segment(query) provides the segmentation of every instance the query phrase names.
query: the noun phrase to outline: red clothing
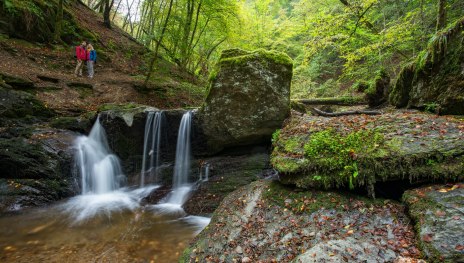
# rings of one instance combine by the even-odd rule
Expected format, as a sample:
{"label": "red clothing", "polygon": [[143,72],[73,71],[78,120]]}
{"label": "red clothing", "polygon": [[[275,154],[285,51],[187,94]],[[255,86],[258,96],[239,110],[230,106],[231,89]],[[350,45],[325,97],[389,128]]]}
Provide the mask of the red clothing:
{"label": "red clothing", "polygon": [[81,60],[86,61],[87,59],[87,53],[85,47],[83,47],[80,45],[76,47],[76,56],[78,60]]}

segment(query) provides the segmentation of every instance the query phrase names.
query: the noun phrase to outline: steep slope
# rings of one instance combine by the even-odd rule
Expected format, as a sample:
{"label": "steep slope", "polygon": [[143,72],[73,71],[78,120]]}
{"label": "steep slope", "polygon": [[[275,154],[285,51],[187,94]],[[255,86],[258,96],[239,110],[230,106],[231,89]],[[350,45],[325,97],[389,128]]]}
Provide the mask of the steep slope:
{"label": "steep slope", "polygon": [[[56,6],[55,0],[46,2],[39,0],[11,1],[0,3],[1,24],[0,29],[0,81],[4,87],[25,89],[34,94],[49,107],[65,115],[75,114],[97,109],[102,103],[125,103],[130,102],[150,105],[161,108],[167,108],[198,105],[203,97],[203,88],[194,85],[195,79],[179,70],[176,65],[160,58],[153,79],[147,88],[143,86],[145,63],[150,57],[151,52],[118,28],[108,29],[103,26],[103,18],[79,1],[74,1],[65,5],[65,20],[62,38],[65,43],[58,45],[52,45],[47,37],[53,29],[49,24],[42,22],[44,16],[54,17],[53,11]],[[91,79],[75,77],[73,73],[75,65],[74,47],[83,40],[91,41],[98,53],[95,78]],[[33,82],[29,85],[17,85],[25,82]],[[23,17],[24,23],[18,22],[19,17]]]}

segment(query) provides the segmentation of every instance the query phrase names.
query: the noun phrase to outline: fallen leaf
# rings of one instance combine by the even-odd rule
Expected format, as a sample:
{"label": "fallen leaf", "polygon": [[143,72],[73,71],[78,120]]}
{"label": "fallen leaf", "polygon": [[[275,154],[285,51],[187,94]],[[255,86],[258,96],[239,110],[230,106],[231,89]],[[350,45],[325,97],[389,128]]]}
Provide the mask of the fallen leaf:
{"label": "fallen leaf", "polygon": [[433,239],[433,235],[431,234],[426,234],[422,236],[422,240],[426,242],[431,242]]}

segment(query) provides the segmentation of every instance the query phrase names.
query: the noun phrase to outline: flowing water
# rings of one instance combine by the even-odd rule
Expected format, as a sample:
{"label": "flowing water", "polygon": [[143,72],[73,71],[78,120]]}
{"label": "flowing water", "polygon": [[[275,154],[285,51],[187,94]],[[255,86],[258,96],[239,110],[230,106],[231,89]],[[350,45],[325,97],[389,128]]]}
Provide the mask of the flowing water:
{"label": "flowing water", "polygon": [[171,204],[175,206],[181,206],[185,202],[192,187],[192,184],[189,184],[188,180],[191,162],[191,152],[190,148],[191,126],[192,112],[188,111],[182,117],[178,133],[178,137],[176,149],[176,155],[174,171],[173,182],[173,189],[167,199],[166,204]]}
{"label": "flowing water", "polygon": [[155,205],[143,204],[142,200],[160,186],[150,185],[135,189],[123,187],[125,180],[118,158],[109,149],[105,133],[98,118],[88,137],[83,135],[76,140],[76,164],[81,176],[82,194],[63,202],[47,208],[26,210],[14,215],[5,215],[0,218],[0,262],[170,262],[176,262],[189,241],[209,223],[209,218],[186,215],[181,206],[192,187],[188,183],[188,174],[190,166],[190,134],[191,112],[184,114],[179,134],[177,149],[173,191],[162,204]]}
{"label": "flowing water", "polygon": [[147,118],[145,126],[144,139],[143,157],[141,173],[140,178],[140,186],[142,187],[145,185],[146,177],[148,177],[148,181],[153,182],[157,182],[159,178],[158,177],[158,169],[160,166],[160,151],[162,132],[162,125],[164,121],[164,114],[161,110],[157,112],[150,112],[147,114]]}
{"label": "flowing water", "polygon": [[104,194],[118,189],[125,180],[118,157],[111,152],[106,137],[105,131],[101,125],[98,117],[97,119],[89,135],[90,136],[82,136],[78,137],[75,144],[76,149],[76,165],[78,166],[81,178],[81,182],[82,194]]}

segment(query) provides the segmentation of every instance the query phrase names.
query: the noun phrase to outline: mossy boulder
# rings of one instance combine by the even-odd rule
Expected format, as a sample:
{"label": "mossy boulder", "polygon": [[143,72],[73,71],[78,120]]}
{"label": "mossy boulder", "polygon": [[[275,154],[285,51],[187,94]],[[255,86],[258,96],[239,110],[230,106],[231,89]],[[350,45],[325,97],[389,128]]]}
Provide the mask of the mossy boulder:
{"label": "mossy boulder", "polygon": [[403,68],[390,95],[390,103],[398,107],[404,107],[425,109],[430,105],[436,104],[436,112],[442,114],[449,114],[464,115],[464,17],[453,25],[442,31],[437,33],[430,41],[426,50],[420,53],[415,61]]}
{"label": "mossy boulder", "polygon": [[28,138],[19,137],[13,138],[0,138],[0,169],[2,172],[0,175],[0,211],[8,211],[17,210],[21,208],[46,204],[77,193],[78,189],[72,170],[73,158],[72,144],[77,134],[51,129],[34,130]]}
{"label": "mossy boulder", "polygon": [[[55,25],[54,19],[48,18],[54,18],[58,9],[58,1],[32,0],[23,0],[19,1],[0,1],[0,32],[3,32],[14,38],[18,38],[33,42],[48,43],[54,39]],[[83,3],[79,1],[64,1],[63,20],[61,38],[64,42],[70,44],[79,39],[88,39],[92,40],[96,39],[94,35],[81,27],[72,14],[72,8],[83,7]]]}
{"label": "mossy boulder", "polygon": [[25,90],[34,88],[34,83],[30,80],[22,78],[23,77],[16,76],[9,74],[0,72],[0,82],[2,82],[6,84],[15,89],[25,89]]}
{"label": "mossy boulder", "polygon": [[207,140],[207,144],[211,153],[217,152],[225,148],[235,146],[257,144],[269,139],[273,131],[281,126],[283,121],[288,115],[290,111],[290,85],[292,77],[292,61],[286,54],[262,50],[257,50],[252,52],[236,49],[224,51],[221,56],[211,77],[210,89],[205,102],[199,113],[202,123],[202,127]]}
{"label": "mossy boulder", "polygon": [[431,262],[464,262],[464,220],[463,216],[464,210],[464,183],[460,183],[453,185],[436,185],[424,187],[406,191],[403,196],[403,200],[408,207],[408,212],[410,216],[415,222],[415,226],[418,236],[419,244],[427,259]]}
{"label": "mossy boulder", "polygon": [[355,188],[366,187],[370,196],[374,196],[374,187],[376,182],[387,181],[407,180],[413,183],[439,181],[458,181],[464,179],[464,122],[455,118],[445,117],[438,117],[433,115],[408,112],[399,112],[373,116],[360,115],[330,118],[307,116],[294,116],[286,121],[285,127],[274,134],[273,139],[274,148],[271,157],[271,163],[280,174],[280,178],[283,183],[296,185],[303,188],[320,188],[324,189],[339,188]]}
{"label": "mossy boulder", "polygon": [[36,118],[48,118],[54,115],[54,112],[48,108],[31,94],[21,91],[12,90],[3,88],[0,87],[0,117],[5,118],[9,118],[16,119],[23,118],[27,116],[32,116]]}
{"label": "mossy boulder", "polygon": [[370,107],[374,107],[379,106],[387,102],[390,89],[390,78],[388,74],[384,70],[380,70],[376,75],[375,79],[373,81],[365,92],[366,100]]}
{"label": "mossy boulder", "polygon": [[404,213],[402,205],[390,200],[372,200],[354,195],[342,193],[319,191],[306,191],[283,186],[276,182],[258,181],[234,191],[225,198],[212,217],[210,224],[195,238],[193,242],[183,253],[180,262],[317,262],[326,262],[328,258],[332,262],[393,262],[403,256],[414,258],[420,257],[412,227]]}

